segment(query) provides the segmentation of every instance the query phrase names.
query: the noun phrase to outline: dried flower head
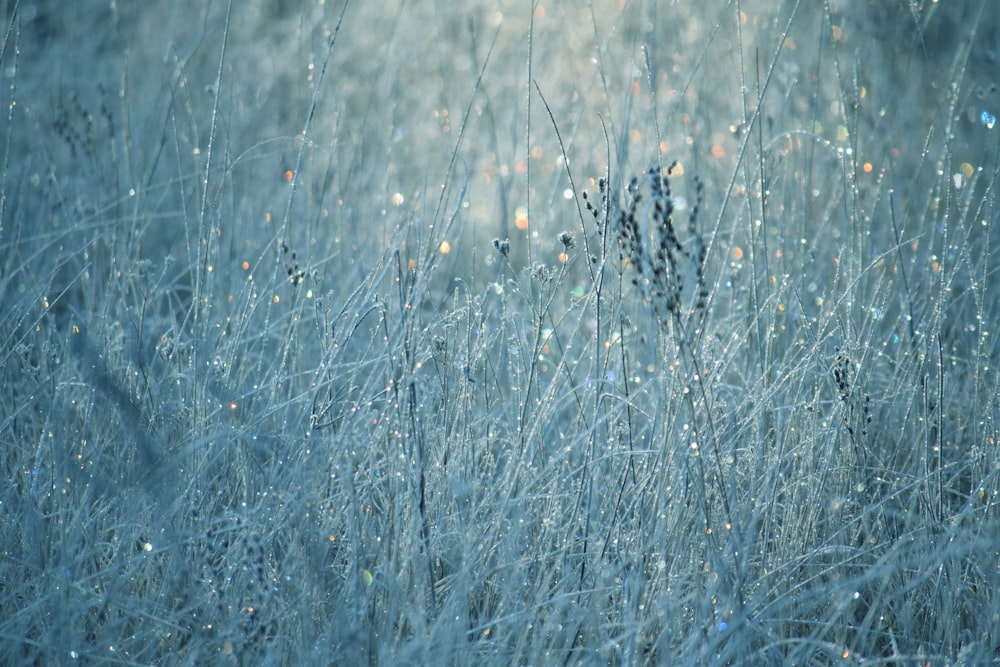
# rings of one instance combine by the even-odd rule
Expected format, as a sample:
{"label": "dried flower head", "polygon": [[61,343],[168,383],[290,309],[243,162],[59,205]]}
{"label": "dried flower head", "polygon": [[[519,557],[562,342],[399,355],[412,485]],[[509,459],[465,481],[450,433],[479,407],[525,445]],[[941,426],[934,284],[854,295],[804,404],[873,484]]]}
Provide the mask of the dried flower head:
{"label": "dried flower head", "polygon": [[507,257],[509,256],[510,248],[510,243],[509,239],[493,239],[492,243],[494,247],[502,256]]}

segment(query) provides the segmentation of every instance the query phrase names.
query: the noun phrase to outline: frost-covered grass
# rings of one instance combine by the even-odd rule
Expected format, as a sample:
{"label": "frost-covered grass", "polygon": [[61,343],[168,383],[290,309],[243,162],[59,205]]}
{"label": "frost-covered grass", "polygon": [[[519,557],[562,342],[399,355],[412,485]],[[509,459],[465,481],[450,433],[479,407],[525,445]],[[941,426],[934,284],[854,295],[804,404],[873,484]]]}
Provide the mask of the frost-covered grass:
{"label": "frost-covered grass", "polygon": [[995,76],[1000,23],[987,2],[539,2],[203,2],[4,1],[0,178],[0,605],[0,664],[357,664],[985,664],[1000,657],[998,463],[1000,286],[995,255],[999,98]]}

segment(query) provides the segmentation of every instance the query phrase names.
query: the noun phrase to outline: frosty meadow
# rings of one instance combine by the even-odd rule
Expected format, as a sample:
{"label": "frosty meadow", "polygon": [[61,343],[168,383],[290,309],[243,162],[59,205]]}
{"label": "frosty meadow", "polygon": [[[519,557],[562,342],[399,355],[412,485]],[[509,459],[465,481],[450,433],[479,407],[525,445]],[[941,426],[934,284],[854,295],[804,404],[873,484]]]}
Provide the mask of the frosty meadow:
{"label": "frosty meadow", "polygon": [[605,665],[977,665],[1000,656],[1000,493],[997,215],[1000,20],[987,1],[568,0],[159,2],[3,0],[0,174],[0,461],[0,663],[14,665],[342,665],[346,664]]}

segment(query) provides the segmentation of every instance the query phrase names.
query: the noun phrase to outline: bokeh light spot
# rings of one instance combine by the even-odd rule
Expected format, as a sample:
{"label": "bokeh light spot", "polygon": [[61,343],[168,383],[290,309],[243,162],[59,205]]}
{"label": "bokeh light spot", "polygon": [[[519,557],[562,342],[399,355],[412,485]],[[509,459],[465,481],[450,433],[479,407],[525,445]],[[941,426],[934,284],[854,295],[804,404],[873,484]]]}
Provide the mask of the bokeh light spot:
{"label": "bokeh light spot", "polygon": [[528,229],[529,225],[529,221],[526,207],[520,206],[515,211],[515,225],[517,229],[524,231]]}

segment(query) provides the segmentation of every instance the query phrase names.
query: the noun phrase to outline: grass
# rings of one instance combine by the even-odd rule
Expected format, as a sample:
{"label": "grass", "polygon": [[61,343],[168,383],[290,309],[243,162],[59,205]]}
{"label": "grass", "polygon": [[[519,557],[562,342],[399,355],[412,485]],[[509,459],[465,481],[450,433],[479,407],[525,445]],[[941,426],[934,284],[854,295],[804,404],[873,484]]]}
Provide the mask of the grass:
{"label": "grass", "polygon": [[696,8],[652,2],[301,3],[7,3],[3,7],[0,203],[0,452],[6,483],[0,491],[0,662],[7,664],[986,664],[1000,655],[998,508],[998,274],[993,257],[1000,99],[991,77],[997,23],[985,3],[891,3],[870,10],[849,4],[706,0]]}

